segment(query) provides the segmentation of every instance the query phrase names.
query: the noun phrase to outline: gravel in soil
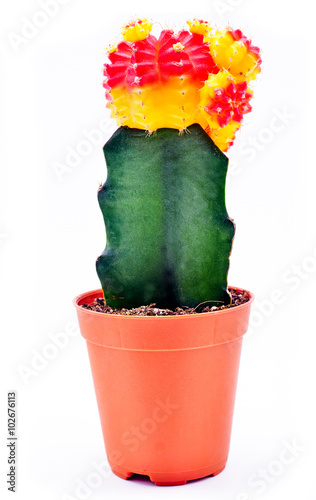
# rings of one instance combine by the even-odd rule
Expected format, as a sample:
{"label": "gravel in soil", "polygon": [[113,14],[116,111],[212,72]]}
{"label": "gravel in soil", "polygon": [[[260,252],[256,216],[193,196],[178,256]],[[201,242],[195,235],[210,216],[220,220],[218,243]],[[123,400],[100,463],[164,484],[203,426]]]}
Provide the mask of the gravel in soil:
{"label": "gravel in soil", "polygon": [[86,309],[100,313],[129,316],[162,316],[189,315],[217,311],[230,308],[235,307],[248,302],[249,298],[247,291],[241,291],[230,287],[229,290],[232,299],[230,304],[220,306],[210,305],[210,302],[203,302],[194,308],[186,307],[178,307],[174,310],[157,308],[155,303],[130,309],[115,309],[109,306],[106,306],[103,298],[96,298],[93,304],[83,304],[82,307]]}

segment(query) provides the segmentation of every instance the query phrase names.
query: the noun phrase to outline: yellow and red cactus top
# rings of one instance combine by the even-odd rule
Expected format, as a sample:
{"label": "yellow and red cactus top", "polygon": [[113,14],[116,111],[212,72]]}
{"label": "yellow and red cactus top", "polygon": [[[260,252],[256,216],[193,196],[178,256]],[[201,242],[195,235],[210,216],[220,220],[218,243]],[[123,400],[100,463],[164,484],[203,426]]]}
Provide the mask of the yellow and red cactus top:
{"label": "yellow and red cactus top", "polygon": [[236,131],[240,128],[243,115],[251,110],[249,102],[253,94],[247,83],[254,79],[259,72],[261,62],[260,51],[238,30],[213,31],[208,22],[200,20],[187,21],[191,31],[183,30],[177,33],[172,30],[162,30],[158,39],[151,34],[152,24],[146,19],[138,19],[123,27],[122,33],[124,40],[108,51],[109,63],[104,65],[105,87],[109,107],[118,124],[152,131],[165,127],[183,130],[193,123],[199,123],[207,132],[222,151],[226,151],[234,141]]}

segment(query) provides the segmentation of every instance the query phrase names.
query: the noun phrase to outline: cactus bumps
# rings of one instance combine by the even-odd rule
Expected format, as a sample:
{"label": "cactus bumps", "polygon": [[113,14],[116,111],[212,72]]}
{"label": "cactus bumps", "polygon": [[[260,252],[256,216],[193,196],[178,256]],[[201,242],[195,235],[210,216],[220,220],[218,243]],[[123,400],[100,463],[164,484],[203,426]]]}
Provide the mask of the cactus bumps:
{"label": "cactus bumps", "polygon": [[[207,22],[198,20],[188,21],[190,31],[183,30],[176,34],[171,30],[163,30],[158,38],[151,34],[152,24],[145,19],[133,22],[124,27],[122,32],[124,40],[108,51],[109,63],[104,65],[106,97],[108,101],[108,105],[118,125],[144,129],[150,132],[163,127],[183,130],[194,123],[199,123],[224,153],[232,144],[244,114],[251,110],[249,103],[252,93],[248,86],[248,82],[253,80],[260,71],[261,59],[259,50],[238,30],[229,29],[214,32]],[[218,112],[218,121],[213,109],[215,90],[223,94],[222,104],[225,108],[225,121],[221,119],[222,112]],[[236,113],[235,87],[244,91],[238,93],[238,113]]]}
{"label": "cactus bumps", "polygon": [[171,30],[163,30],[158,38],[151,34],[152,24],[146,19],[140,19],[126,25],[122,32],[124,39],[107,53],[109,60],[104,69],[107,104],[119,127],[103,149],[108,168],[108,179],[98,192],[99,204],[103,214],[107,233],[107,246],[97,261],[97,270],[107,304],[117,307],[134,307],[155,302],[158,307],[195,306],[202,302],[226,304],[230,299],[227,289],[227,274],[235,226],[228,216],[225,205],[225,183],[228,161],[224,153],[232,144],[245,114],[251,110],[252,91],[248,84],[260,71],[260,52],[239,30],[213,31],[207,22],[198,20],[188,21],[189,29],[175,33]]}

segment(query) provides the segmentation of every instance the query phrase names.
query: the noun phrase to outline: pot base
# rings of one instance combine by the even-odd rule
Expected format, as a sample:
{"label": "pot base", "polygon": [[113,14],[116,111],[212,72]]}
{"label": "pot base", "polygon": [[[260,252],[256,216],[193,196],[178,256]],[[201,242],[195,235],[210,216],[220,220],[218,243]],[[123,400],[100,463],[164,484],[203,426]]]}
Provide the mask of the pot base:
{"label": "pot base", "polygon": [[186,484],[187,481],[194,480],[209,476],[213,477],[221,473],[224,469],[226,465],[226,460],[217,463],[211,466],[200,469],[175,472],[170,473],[166,472],[166,473],[153,472],[153,473],[141,471],[129,471],[129,469],[116,465],[111,466],[112,472],[119,477],[126,480],[133,476],[135,474],[148,476],[150,480],[158,486],[177,486]]}

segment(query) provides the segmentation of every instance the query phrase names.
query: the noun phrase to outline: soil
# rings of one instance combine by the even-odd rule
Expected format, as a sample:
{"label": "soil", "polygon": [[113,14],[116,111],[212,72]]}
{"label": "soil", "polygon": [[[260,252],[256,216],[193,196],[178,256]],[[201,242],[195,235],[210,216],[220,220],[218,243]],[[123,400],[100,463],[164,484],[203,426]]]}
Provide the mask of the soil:
{"label": "soil", "polygon": [[182,308],[178,307],[174,310],[156,308],[156,304],[152,304],[131,309],[114,309],[110,306],[106,306],[103,298],[96,298],[93,304],[83,304],[82,307],[86,309],[101,313],[109,314],[133,316],[161,316],[184,315],[189,315],[217,311],[230,308],[235,307],[248,302],[249,297],[246,291],[239,291],[234,288],[228,287],[232,298],[231,304],[219,306],[203,305],[207,303],[200,304],[194,308],[186,307]]}

